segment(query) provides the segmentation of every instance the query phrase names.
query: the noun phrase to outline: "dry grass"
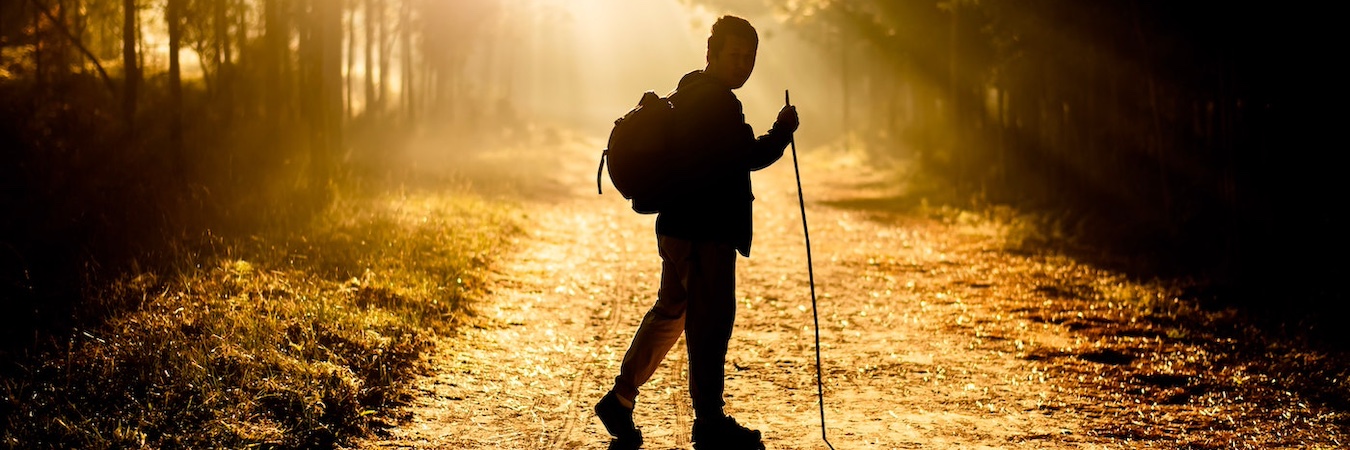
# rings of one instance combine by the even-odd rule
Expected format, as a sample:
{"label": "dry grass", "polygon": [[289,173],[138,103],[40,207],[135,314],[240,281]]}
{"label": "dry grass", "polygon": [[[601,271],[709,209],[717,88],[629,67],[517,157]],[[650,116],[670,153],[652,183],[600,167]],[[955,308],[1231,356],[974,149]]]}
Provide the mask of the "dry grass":
{"label": "dry grass", "polygon": [[76,330],[62,348],[43,355],[4,385],[2,446],[17,448],[331,448],[370,430],[373,420],[406,398],[406,382],[418,371],[420,354],[429,346],[429,334],[452,329],[480,290],[482,272],[518,231],[515,209],[464,193],[407,193],[340,202],[301,231],[280,231],[239,239],[212,238],[220,256],[198,261],[185,256],[180,273],[136,273],[90,293],[91,301],[133,306],[90,329]]}

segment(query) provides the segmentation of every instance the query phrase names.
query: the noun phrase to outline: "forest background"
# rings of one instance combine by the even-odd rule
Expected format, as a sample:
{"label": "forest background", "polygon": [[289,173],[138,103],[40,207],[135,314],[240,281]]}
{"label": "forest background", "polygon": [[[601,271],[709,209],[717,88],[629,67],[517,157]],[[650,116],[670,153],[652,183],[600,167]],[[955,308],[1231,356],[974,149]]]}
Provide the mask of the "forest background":
{"label": "forest background", "polygon": [[[203,269],[252,274],[240,256],[326,242],[286,233],[365,208],[355,200],[452,178],[451,155],[496,146],[549,145],[576,135],[597,137],[647,89],[667,91],[684,71],[701,68],[707,27],[722,11],[744,15],[759,27],[762,43],[757,76],[740,93],[752,123],[769,123],[783,88],[791,88],[804,117],[798,141],[862,155],[875,167],[893,168],[903,194],[873,201],[884,208],[950,207],[1015,216],[1034,225],[1042,243],[1142,278],[1184,279],[1196,286],[1188,300],[1207,307],[1240,307],[1279,318],[1281,327],[1306,329],[1334,344],[1348,338],[1336,330],[1348,239],[1339,222],[1338,94],[1330,18],[1313,10],[1263,2],[1112,0],[682,1],[442,0],[8,0],[0,4],[0,301],[7,380],[39,379],[53,348],[71,354],[78,336],[147,308],[148,300],[213,257],[235,262]],[[487,217],[474,226],[510,230],[492,207],[473,204],[438,211]],[[33,389],[26,381],[10,381],[8,414],[29,411],[12,396]],[[354,292],[397,303],[407,292],[360,290]],[[471,266],[496,243],[465,250],[462,263]],[[345,266],[328,277],[340,284],[362,272]],[[483,231],[486,243],[502,240],[499,231]],[[257,236],[288,235],[286,246]]]}

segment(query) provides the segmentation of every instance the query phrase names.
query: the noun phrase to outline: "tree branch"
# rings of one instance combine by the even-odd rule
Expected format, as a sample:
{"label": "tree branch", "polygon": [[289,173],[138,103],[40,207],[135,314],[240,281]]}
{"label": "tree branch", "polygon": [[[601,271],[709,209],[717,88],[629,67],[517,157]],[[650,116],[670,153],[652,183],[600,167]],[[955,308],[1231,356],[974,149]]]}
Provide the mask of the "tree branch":
{"label": "tree branch", "polygon": [[49,11],[37,0],[29,0],[59,31],[67,37],[70,42],[74,44],[79,51],[92,62],[111,93],[115,96],[117,93],[116,87],[107,73],[98,60],[66,26]]}

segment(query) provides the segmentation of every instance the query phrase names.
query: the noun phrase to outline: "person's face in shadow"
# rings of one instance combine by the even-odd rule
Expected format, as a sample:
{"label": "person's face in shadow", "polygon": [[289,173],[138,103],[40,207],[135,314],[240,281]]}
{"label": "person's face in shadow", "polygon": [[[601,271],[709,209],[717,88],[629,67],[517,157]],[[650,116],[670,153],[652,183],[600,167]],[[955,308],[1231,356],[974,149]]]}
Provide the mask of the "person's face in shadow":
{"label": "person's face in shadow", "polygon": [[711,52],[707,55],[708,65],[705,71],[720,80],[731,89],[736,89],[742,87],[753,71],[756,59],[757,49],[756,44],[750,40],[739,36],[732,35],[727,37],[721,49],[715,54]]}

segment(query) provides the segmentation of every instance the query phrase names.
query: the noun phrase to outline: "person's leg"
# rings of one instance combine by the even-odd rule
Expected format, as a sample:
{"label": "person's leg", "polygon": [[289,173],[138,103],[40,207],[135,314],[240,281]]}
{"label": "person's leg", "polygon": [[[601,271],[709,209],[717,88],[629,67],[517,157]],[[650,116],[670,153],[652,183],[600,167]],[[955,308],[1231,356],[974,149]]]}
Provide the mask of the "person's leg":
{"label": "person's leg", "polygon": [[639,388],[649,380],[685,328],[687,299],[687,286],[691,264],[690,257],[692,242],[664,236],[658,236],[658,245],[662,259],[662,275],[656,303],[645,315],[621,363],[620,372],[615,381],[614,392],[631,404],[635,400]]}
{"label": "person's leg", "polygon": [[736,308],[735,291],[735,271],[736,253],[734,247],[727,244],[701,242],[694,245],[688,287],[688,310],[685,324],[686,340],[688,347],[691,396],[696,417],[718,417],[723,416],[724,368],[728,344],[733,329]]}
{"label": "person's leg", "polygon": [[695,245],[689,288],[689,303],[685,327],[689,353],[690,387],[695,415],[692,433],[694,450],[763,450],[764,446],[759,431],[744,427],[724,413],[725,361],[729,342],[734,325],[736,307],[735,292],[735,270],[736,252],[731,245],[703,243]]}
{"label": "person's leg", "polygon": [[691,242],[658,235],[658,246],[663,262],[661,283],[655,304],[646,314],[626,352],[613,388],[595,405],[595,412],[608,432],[615,438],[610,444],[611,449],[634,449],[641,446],[643,439],[632,419],[632,413],[639,387],[648,381],[683,331],[685,322],[686,290]]}

